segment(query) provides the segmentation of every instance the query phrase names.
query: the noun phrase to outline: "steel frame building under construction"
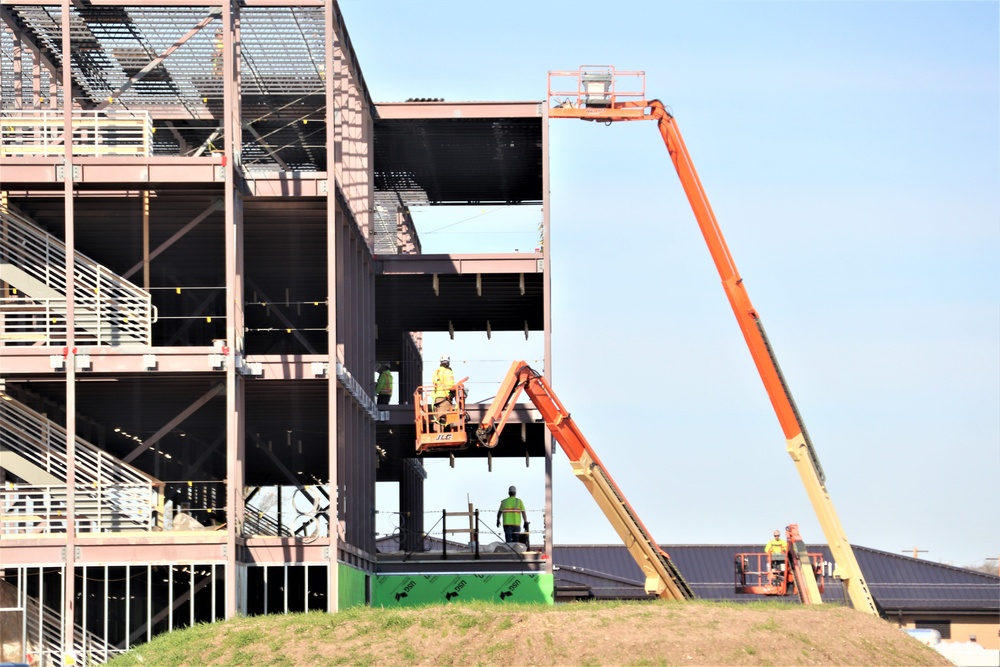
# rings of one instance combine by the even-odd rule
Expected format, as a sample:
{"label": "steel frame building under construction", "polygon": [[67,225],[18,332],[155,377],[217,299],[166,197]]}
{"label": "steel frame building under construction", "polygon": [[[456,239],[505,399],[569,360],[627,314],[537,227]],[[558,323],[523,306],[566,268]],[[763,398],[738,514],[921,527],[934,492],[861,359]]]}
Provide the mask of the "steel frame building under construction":
{"label": "steel frame building under construction", "polygon": [[[422,204],[522,204],[540,207],[544,249],[549,247],[546,103],[372,102],[335,0],[243,0],[231,3],[159,0],[0,0],[0,488],[0,659],[60,665],[70,652],[79,664],[99,663],[162,632],[242,614],[278,613],[405,601],[409,575],[467,569],[499,587],[514,575],[538,583],[537,599],[551,598],[551,501],[546,501],[544,550],[511,558],[395,560],[375,550],[375,482],[398,481],[402,551],[421,552],[425,468],[415,456],[412,396],[423,375],[421,332],[514,331],[541,337],[546,367],[550,356],[549,258],[541,249],[513,254],[424,255],[409,210]],[[527,409],[518,410],[496,455],[545,459],[546,498],[551,499],[551,443]],[[376,405],[373,374],[378,360],[391,360],[403,405]],[[486,456],[473,448],[458,456]]]}

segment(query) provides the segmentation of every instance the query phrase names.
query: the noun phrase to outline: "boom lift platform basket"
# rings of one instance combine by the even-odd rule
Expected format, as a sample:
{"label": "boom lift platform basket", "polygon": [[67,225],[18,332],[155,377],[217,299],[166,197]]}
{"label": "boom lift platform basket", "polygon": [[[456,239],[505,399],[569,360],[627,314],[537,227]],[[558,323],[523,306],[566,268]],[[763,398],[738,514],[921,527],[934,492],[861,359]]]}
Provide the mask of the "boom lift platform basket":
{"label": "boom lift platform basket", "polygon": [[797,524],[791,524],[786,529],[787,551],[781,555],[758,552],[736,554],[734,562],[735,574],[735,591],[739,594],[752,594],[774,596],[782,596],[795,593],[804,604],[822,604],[821,595],[824,591],[824,570],[825,562],[823,554],[807,552],[799,533]]}
{"label": "boom lift platform basket", "polygon": [[466,391],[464,385],[467,377],[455,384],[449,400],[446,404],[446,409],[436,410],[434,402],[435,386],[419,386],[414,395],[416,435],[416,453],[420,454],[428,450],[458,450],[467,448],[470,442],[467,425],[466,401]]}

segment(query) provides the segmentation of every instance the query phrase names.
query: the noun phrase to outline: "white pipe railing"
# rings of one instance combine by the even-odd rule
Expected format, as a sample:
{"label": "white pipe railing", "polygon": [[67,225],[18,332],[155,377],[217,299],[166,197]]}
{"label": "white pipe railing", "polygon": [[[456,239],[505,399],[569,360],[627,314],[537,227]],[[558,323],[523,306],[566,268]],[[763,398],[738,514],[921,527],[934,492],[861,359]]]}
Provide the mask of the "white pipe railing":
{"label": "white pipe railing", "polygon": [[[19,296],[0,299],[0,341],[42,342],[48,345],[60,345],[66,342],[66,299],[67,285],[65,267],[66,247],[62,242],[17,212],[0,210],[0,264],[7,265],[0,268],[7,272],[6,281],[19,289]],[[151,326],[157,317],[149,293],[81,254],[74,253],[75,341],[78,345],[108,345],[136,344],[151,345]],[[37,293],[48,289],[50,294]]]}
{"label": "white pipe railing", "polygon": [[[163,513],[164,499],[164,486],[162,482],[123,462],[77,436],[75,452],[77,520],[87,522],[82,530],[117,530],[127,528],[151,530]],[[2,400],[0,404],[0,448],[20,457],[35,468],[62,482],[67,480],[66,433],[64,428],[15,400]],[[0,498],[0,533],[51,532],[54,524],[65,530],[66,485],[49,486],[11,485],[4,489]],[[50,488],[49,496],[32,489]]]}
{"label": "white pipe railing", "polygon": [[[75,496],[75,529],[77,533],[96,532],[116,532],[124,530],[152,531],[157,523],[153,509],[157,492],[153,484],[107,484],[97,487],[77,484]],[[30,485],[18,484],[0,488],[0,536],[66,533],[69,526],[69,519],[66,513],[67,503],[67,485]]]}
{"label": "white pipe railing", "polygon": [[[153,143],[153,124],[148,111],[93,111],[73,110],[72,115],[72,133],[73,155],[82,156],[151,156]],[[0,112],[0,156],[63,156],[64,119],[62,110],[9,110]]]}

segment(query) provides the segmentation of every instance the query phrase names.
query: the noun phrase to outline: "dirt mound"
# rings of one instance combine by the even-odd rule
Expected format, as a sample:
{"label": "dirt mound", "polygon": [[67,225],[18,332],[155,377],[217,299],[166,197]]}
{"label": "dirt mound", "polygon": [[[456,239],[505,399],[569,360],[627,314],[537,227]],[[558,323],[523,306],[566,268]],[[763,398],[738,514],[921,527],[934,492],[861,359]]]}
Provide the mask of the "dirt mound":
{"label": "dirt mound", "polygon": [[776,603],[735,605],[701,602],[646,602],[638,603],[579,603],[549,607],[476,604],[394,610],[363,608],[332,615],[320,614],[242,618],[211,626],[201,626],[162,637],[115,660],[111,665],[259,665],[320,665],[343,664],[378,665],[426,664],[431,665],[660,665],[950,665],[940,654],[916,641],[893,624],[842,607],[805,607]]}

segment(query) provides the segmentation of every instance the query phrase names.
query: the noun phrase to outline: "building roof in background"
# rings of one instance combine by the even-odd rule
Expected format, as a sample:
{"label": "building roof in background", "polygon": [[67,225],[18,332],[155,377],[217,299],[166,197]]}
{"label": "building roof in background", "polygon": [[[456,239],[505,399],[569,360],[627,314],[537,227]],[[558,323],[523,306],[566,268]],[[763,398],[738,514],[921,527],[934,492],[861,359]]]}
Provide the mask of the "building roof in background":
{"label": "building roof in background", "polygon": [[[872,594],[887,614],[940,611],[949,613],[994,614],[1000,612],[1000,576],[895,554],[866,547],[854,546],[854,551]],[[644,576],[624,545],[556,545],[552,548],[557,598],[645,599]],[[699,599],[753,602],[761,596],[735,593],[735,554],[763,552],[763,544],[734,544],[730,545],[662,545]],[[843,588],[832,578],[827,578],[822,598],[825,603],[845,604]],[[398,536],[381,537],[377,542],[380,553],[398,551]],[[425,536],[424,546],[427,551],[441,551],[440,538]],[[834,562],[826,545],[808,545],[810,553],[822,552],[826,561]],[[447,548],[461,550],[465,546],[449,540]],[[788,595],[781,599],[798,605],[796,595]]]}
{"label": "building roof in background", "polygon": [[[993,613],[1000,611],[1000,576],[903,556],[865,547],[854,546],[854,551],[872,594],[887,613],[915,611],[946,610],[950,612]],[[576,589],[584,585],[595,598],[644,597],[643,588],[644,576],[623,545],[556,545],[553,549],[553,561],[556,567],[556,588]],[[747,601],[757,596],[735,593],[734,557],[737,553],[760,552],[763,545],[679,545],[663,547],[698,596],[705,599]],[[824,602],[843,604],[845,598],[841,587],[828,577],[823,595]],[[825,560],[834,560],[826,545],[810,545],[809,552],[823,552]],[[786,596],[789,602],[797,602],[796,596]]]}

